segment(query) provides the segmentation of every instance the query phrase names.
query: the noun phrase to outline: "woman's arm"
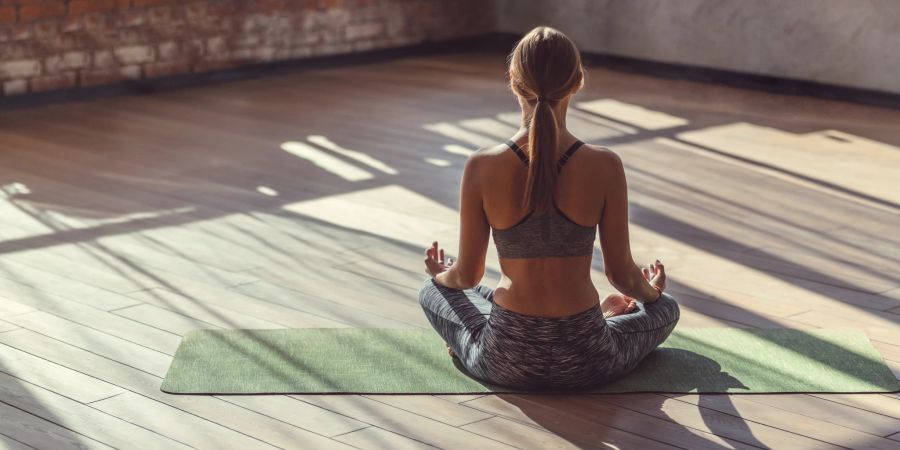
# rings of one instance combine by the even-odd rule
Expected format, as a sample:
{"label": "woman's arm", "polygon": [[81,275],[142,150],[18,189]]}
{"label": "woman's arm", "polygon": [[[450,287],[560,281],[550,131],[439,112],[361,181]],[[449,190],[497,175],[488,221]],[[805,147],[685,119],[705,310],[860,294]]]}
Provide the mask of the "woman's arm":
{"label": "woman's arm", "polygon": [[619,156],[610,151],[608,154],[612,163],[608,178],[610,185],[606,197],[601,219],[598,225],[605,272],[610,283],[623,294],[645,302],[653,302],[659,298],[660,294],[647,280],[642,272],[634,262],[630,247],[629,236],[627,184],[623,165]]}
{"label": "woman's arm", "polygon": [[481,192],[479,168],[481,160],[477,151],[467,159],[463,172],[460,190],[460,237],[458,259],[447,270],[436,275],[435,279],[439,284],[456,289],[468,289],[477,285],[481,280],[485,271],[485,261],[488,245],[490,228],[484,211]]}

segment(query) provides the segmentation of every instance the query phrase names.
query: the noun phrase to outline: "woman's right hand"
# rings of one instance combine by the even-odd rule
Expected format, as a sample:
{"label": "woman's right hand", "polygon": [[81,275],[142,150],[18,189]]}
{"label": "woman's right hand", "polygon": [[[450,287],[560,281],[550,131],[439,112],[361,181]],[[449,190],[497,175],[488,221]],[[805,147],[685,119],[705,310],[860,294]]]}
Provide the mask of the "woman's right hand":
{"label": "woman's right hand", "polygon": [[663,264],[657,259],[654,264],[649,264],[641,269],[641,271],[647,281],[653,286],[657,287],[662,293],[666,288],[666,273]]}

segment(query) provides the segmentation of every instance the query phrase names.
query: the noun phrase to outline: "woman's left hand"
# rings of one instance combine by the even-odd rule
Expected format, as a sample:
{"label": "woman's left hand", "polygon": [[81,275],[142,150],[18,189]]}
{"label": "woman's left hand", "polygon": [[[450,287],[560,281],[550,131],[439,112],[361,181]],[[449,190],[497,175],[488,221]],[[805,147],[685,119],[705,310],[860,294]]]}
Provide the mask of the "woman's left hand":
{"label": "woman's left hand", "polygon": [[438,246],[438,242],[434,241],[432,245],[425,250],[425,272],[433,277],[449,269],[453,262],[451,258],[447,258],[445,262],[444,250]]}

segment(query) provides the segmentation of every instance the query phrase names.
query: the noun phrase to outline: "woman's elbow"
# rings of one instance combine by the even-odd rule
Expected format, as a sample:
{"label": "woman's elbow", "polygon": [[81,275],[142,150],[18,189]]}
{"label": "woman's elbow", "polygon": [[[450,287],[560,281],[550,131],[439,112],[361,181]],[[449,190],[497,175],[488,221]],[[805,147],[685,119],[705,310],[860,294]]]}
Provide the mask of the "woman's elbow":
{"label": "woman's elbow", "polygon": [[615,270],[608,266],[604,270],[607,280],[615,287],[619,287],[625,279],[624,274],[619,271]]}
{"label": "woman's elbow", "polygon": [[613,287],[620,291],[627,291],[632,289],[634,285],[634,281],[630,273],[610,270],[606,270],[605,273],[608,280]]}
{"label": "woman's elbow", "polygon": [[460,289],[469,289],[473,288],[478,285],[483,277],[484,273],[483,271],[473,271],[461,270],[457,272],[457,279],[458,285]]}

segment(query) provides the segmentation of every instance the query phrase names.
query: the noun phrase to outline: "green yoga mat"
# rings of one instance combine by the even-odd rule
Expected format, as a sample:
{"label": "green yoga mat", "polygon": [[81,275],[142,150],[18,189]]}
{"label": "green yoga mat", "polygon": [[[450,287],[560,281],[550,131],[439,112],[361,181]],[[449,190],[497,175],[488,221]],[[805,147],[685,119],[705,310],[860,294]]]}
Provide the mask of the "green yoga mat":
{"label": "green yoga mat", "polygon": [[[442,339],[431,329],[370,329],[312,328],[273,330],[202,330],[189,333],[183,338],[161,388],[163,392],[181,394],[358,393],[381,394],[425,394],[512,393],[538,392],[495,386],[479,381],[467,373],[456,358],[451,358]],[[874,392],[892,392],[900,390],[900,385],[864,333],[854,329],[819,330],[701,328],[678,328],[632,372],[619,380],[581,392],[590,393],[653,392],[685,393]]]}

